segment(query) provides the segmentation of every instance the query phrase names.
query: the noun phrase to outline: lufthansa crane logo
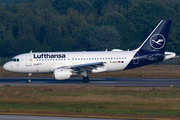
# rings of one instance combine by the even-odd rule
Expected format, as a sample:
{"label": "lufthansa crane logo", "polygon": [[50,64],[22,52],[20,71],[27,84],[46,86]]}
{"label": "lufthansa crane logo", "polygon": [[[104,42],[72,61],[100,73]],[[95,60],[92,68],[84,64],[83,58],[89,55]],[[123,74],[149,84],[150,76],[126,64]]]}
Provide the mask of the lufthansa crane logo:
{"label": "lufthansa crane logo", "polygon": [[164,47],[165,43],[165,39],[163,35],[159,34],[154,34],[150,39],[150,45],[155,49],[160,49]]}

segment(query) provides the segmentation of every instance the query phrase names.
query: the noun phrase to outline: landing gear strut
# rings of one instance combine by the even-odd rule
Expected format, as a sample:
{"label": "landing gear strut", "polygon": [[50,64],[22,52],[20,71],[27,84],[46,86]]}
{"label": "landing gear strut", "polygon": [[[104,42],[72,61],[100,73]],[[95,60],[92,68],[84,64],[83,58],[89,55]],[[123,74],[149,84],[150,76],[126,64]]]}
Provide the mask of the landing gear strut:
{"label": "landing gear strut", "polygon": [[31,83],[31,78],[32,74],[30,73],[28,74],[28,78],[27,82],[30,83]]}
{"label": "landing gear strut", "polygon": [[84,71],[80,73],[84,76],[83,79],[84,83],[88,83],[89,81],[89,76],[88,78],[87,73],[88,72]]}
{"label": "landing gear strut", "polygon": [[86,78],[84,75],[83,79],[84,83],[88,83],[89,81],[89,77],[87,76]]}

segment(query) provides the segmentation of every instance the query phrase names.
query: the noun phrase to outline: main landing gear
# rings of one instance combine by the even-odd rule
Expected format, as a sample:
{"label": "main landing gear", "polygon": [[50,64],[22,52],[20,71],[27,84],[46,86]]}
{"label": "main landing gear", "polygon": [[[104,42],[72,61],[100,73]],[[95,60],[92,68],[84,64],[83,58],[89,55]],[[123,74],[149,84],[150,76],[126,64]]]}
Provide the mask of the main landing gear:
{"label": "main landing gear", "polygon": [[84,76],[83,79],[84,83],[88,83],[89,81],[89,76],[88,78],[87,73],[88,72],[84,71],[80,73]]}
{"label": "main landing gear", "polygon": [[32,74],[30,73],[29,72],[28,77],[27,83],[31,83],[32,82],[31,79]]}
{"label": "main landing gear", "polygon": [[87,76],[86,78],[84,75],[83,79],[84,83],[88,83],[89,81],[89,77]]}

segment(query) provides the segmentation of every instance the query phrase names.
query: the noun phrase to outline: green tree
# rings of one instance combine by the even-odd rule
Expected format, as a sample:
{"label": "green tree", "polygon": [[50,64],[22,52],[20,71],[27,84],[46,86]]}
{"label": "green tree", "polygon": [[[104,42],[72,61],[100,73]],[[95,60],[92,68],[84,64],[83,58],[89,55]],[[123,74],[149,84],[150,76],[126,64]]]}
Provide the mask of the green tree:
{"label": "green tree", "polygon": [[[134,33],[134,38],[132,42],[136,43],[133,45],[137,47],[148,37],[148,36],[159,22],[163,19],[171,19],[174,13],[174,11],[172,9],[168,8],[164,5],[161,3],[154,1],[156,2],[149,1],[151,2],[146,1],[144,2],[139,2],[137,5],[130,9],[127,15],[127,18],[132,25],[133,25]],[[135,44],[138,43],[140,44]]]}
{"label": "green tree", "polygon": [[101,27],[97,27],[94,31],[90,32],[89,37],[88,35],[87,41],[88,41],[90,45],[90,49],[93,50],[104,50],[108,49],[110,50],[115,48],[119,48],[121,43],[121,38],[118,32],[114,27],[107,26],[103,26]]}
{"label": "green tree", "polygon": [[[180,2],[179,0],[109,0],[29,0],[30,2],[19,3],[18,1],[22,1],[24,0],[8,1],[2,0],[0,3],[7,2],[8,6],[0,8],[0,56],[5,55],[11,56],[25,52],[29,52],[30,50],[37,51],[66,51],[89,50],[101,50],[117,48],[124,49],[134,49],[141,45],[142,43],[154,28],[160,20],[165,19],[173,19],[168,42],[166,51],[173,51],[180,55],[180,44],[179,40],[180,36],[179,30],[180,10],[179,8]],[[97,40],[87,39],[91,36],[95,35],[96,30],[101,28],[107,26],[114,29],[118,32],[120,41],[113,39],[113,44],[109,40],[114,37],[110,35],[113,30],[109,31],[104,29],[104,34],[97,35]],[[17,46],[20,45],[25,46],[22,48]],[[103,37],[105,41],[100,41]],[[108,38],[110,36],[107,40],[104,38]],[[107,44],[102,44],[104,42]],[[15,3],[17,4],[10,4]],[[101,44],[97,43],[100,42]]]}
{"label": "green tree", "polygon": [[1,34],[2,38],[2,41],[1,41],[3,45],[2,48],[2,56],[14,56],[16,53],[15,48],[16,50],[16,42],[13,37],[12,33],[9,31],[11,30],[5,31],[4,30],[1,32],[2,36]]}

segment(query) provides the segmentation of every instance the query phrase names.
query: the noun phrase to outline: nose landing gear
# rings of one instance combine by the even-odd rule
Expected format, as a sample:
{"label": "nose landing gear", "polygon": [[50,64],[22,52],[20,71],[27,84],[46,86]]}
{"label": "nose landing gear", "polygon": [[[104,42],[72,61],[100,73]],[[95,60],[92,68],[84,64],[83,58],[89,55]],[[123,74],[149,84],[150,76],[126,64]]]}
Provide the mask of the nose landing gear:
{"label": "nose landing gear", "polygon": [[31,83],[32,82],[31,79],[32,74],[30,73],[29,72],[28,77],[27,83]]}

